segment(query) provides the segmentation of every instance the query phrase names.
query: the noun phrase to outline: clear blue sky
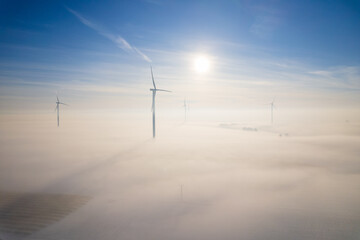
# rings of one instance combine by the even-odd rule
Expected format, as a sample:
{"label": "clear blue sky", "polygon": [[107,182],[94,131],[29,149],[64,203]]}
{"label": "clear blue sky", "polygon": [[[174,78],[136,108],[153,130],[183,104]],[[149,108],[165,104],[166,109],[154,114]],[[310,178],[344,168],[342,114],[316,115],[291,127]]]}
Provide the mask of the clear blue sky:
{"label": "clear blue sky", "polygon": [[[108,88],[113,82],[125,84],[132,81],[139,81],[140,73],[147,74],[149,62],[160,69],[171,65],[173,71],[184,69],[186,64],[179,60],[187,54],[199,52],[207,54],[224,64],[214,64],[217,71],[216,78],[226,78],[227,74],[232,74],[232,79],[242,75],[241,80],[266,77],[272,74],[284,73],[278,66],[291,65],[286,70],[290,74],[297,74],[297,78],[309,77],[309,71],[320,82],[326,78],[331,82],[321,87],[337,87],[350,88],[359,89],[360,44],[360,1],[252,1],[244,0],[210,1],[142,0],[120,1],[26,1],[0,1],[0,85],[3,89],[0,95],[3,99],[10,94],[3,90],[8,86],[41,83],[55,83],[54,89],[65,83],[77,81],[90,82],[100,78],[107,79]],[[239,72],[236,65],[229,68],[224,67],[227,58],[232,62],[239,60],[246,69]],[[258,76],[259,68],[272,72],[266,76]],[[107,72],[93,71],[96,66],[102,66]],[[115,78],[109,71],[119,71]],[[250,62],[247,68],[244,62]],[[116,63],[119,67],[110,67]],[[273,76],[269,81],[276,81]],[[271,62],[278,64],[272,67]],[[171,75],[170,69],[166,76]]]}

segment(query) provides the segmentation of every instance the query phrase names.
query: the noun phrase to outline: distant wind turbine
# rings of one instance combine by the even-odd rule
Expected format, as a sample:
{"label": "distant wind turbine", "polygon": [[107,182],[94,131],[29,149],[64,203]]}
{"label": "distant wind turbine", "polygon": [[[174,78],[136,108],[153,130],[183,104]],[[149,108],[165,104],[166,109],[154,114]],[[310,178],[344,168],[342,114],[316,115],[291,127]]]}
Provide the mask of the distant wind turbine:
{"label": "distant wind turbine", "polygon": [[183,108],[184,106],[185,115],[184,122],[186,122],[187,116],[188,104],[187,106],[186,98],[184,99],[184,103]]}
{"label": "distant wind turbine", "polygon": [[68,106],[70,105],[60,102],[58,96],[57,97],[56,106],[55,110],[57,111],[57,125],[59,128],[59,105],[62,104]]}
{"label": "distant wind turbine", "polygon": [[274,97],[271,103],[270,102],[271,110],[271,124],[273,124],[273,110],[275,107],[274,103],[275,99]]}
{"label": "distant wind turbine", "polygon": [[155,99],[156,93],[157,91],[172,92],[168,90],[160,89],[156,88],[156,85],[154,79],[152,68],[152,66],[150,66],[151,68],[151,72],[153,87],[155,88],[151,88],[150,91],[152,91],[152,111],[153,133],[153,137],[154,139],[156,135],[155,126]]}

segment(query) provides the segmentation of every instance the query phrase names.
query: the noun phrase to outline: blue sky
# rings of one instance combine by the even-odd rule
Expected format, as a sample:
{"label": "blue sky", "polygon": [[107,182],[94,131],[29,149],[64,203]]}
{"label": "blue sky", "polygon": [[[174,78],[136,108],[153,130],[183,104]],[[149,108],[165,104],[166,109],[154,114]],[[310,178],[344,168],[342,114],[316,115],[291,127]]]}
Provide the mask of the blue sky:
{"label": "blue sky", "polygon": [[[125,97],[137,96],[148,98],[148,93],[140,91],[142,87],[147,91],[151,84],[149,80],[149,66],[151,61],[160,85],[176,88],[178,93],[173,99],[182,99],[184,95],[195,95],[193,84],[205,96],[213,96],[220,107],[225,95],[235,98],[240,97],[262,101],[275,95],[288,95],[301,97],[306,92],[309,97],[330,94],[322,100],[338,96],[347,101],[356,101],[360,85],[360,1],[240,1],[234,0],[216,1],[134,0],[130,1],[1,1],[0,6],[0,97],[3,102],[13,102],[16,107],[25,99],[36,102],[36,98],[50,98],[59,91],[74,101],[96,94],[100,97],[123,96],[122,101],[131,101]],[[211,58],[211,70],[201,77],[192,70],[192,58],[201,53]],[[265,94],[271,88],[271,94]]]}

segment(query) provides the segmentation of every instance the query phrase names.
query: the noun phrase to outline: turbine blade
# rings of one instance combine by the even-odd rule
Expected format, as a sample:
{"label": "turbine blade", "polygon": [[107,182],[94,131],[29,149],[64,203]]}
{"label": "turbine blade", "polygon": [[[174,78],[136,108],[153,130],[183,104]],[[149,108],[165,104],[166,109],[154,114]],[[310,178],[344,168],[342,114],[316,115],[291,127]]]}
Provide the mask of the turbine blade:
{"label": "turbine blade", "polygon": [[151,68],[152,81],[153,83],[154,89],[156,89],[156,87],[153,75],[152,66],[150,66]]}
{"label": "turbine blade", "polygon": [[156,91],[161,91],[168,92],[172,92],[172,91],[161,89],[156,89]]}
{"label": "turbine blade", "polygon": [[68,106],[70,105],[60,102],[58,103],[60,104],[62,104]]}

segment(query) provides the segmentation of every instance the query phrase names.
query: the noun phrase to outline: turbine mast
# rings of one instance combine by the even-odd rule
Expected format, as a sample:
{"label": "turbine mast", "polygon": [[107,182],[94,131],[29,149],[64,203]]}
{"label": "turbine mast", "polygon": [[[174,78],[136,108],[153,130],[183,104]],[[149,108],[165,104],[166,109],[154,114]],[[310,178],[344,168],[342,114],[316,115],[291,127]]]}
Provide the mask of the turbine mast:
{"label": "turbine mast", "polygon": [[274,105],[272,101],[271,106],[271,124],[273,124],[273,107]]}
{"label": "turbine mast", "polygon": [[59,102],[57,102],[57,125],[59,128]]}
{"label": "turbine mast", "polygon": [[271,107],[271,123],[273,126],[273,113],[274,105],[275,97],[274,97],[272,102],[270,103]]}
{"label": "turbine mast", "polygon": [[155,102],[156,90],[153,90],[152,93],[152,100],[153,102],[152,107],[153,105],[152,110],[152,114],[153,130],[153,138],[157,137],[156,136],[156,132],[155,121],[156,123],[155,114]]}
{"label": "turbine mast", "polygon": [[155,88],[150,88],[150,90],[152,93],[152,115],[153,131],[153,138],[157,137],[156,136],[156,132],[155,121],[156,123],[155,114],[155,99],[156,93],[157,91],[172,92],[170,91],[156,88],[156,86],[153,74],[152,67],[150,64],[151,72],[151,74],[153,86]]}
{"label": "turbine mast", "polygon": [[56,108],[55,108],[57,112],[57,125],[59,128],[59,121],[60,123],[59,116],[59,108],[60,104],[62,104],[68,106],[70,105],[60,102],[58,97],[57,95]]}
{"label": "turbine mast", "polygon": [[186,122],[187,118],[187,108],[186,99],[184,99],[184,107],[185,115],[184,122]]}

